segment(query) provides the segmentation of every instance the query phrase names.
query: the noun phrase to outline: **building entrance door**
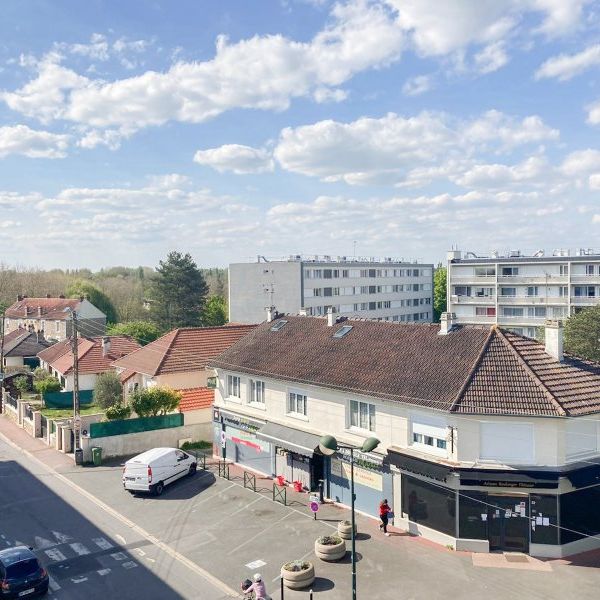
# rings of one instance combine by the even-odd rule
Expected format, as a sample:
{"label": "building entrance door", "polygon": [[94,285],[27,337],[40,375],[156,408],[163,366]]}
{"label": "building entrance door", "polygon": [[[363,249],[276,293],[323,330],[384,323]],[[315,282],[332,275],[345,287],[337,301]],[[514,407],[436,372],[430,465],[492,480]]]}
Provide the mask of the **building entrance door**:
{"label": "building entrance door", "polygon": [[488,528],[490,551],[529,552],[529,519],[528,496],[499,496],[488,495],[489,506],[488,511]]}

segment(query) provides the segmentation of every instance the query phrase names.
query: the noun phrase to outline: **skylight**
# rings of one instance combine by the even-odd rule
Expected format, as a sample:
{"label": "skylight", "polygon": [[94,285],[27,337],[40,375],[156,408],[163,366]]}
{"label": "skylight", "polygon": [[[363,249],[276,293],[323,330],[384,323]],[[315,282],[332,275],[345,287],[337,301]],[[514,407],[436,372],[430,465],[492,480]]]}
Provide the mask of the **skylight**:
{"label": "skylight", "polygon": [[282,329],[288,322],[287,320],[280,320],[275,323],[275,325],[274,323],[270,329],[271,331],[276,332]]}
{"label": "skylight", "polygon": [[336,338],[341,338],[343,337],[350,332],[353,328],[353,326],[352,326],[347,325],[343,326],[334,333],[333,337]]}

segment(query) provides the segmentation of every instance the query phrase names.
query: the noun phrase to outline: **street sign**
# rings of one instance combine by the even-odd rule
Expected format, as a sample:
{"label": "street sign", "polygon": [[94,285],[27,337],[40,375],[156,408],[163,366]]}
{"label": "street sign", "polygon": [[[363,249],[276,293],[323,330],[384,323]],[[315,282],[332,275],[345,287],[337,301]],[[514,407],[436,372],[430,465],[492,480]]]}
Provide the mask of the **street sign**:
{"label": "street sign", "polygon": [[226,446],[226,435],[224,431],[221,431],[221,444],[224,449]]}
{"label": "street sign", "polygon": [[310,509],[313,513],[317,513],[319,509],[319,503],[317,502],[311,501],[310,504]]}

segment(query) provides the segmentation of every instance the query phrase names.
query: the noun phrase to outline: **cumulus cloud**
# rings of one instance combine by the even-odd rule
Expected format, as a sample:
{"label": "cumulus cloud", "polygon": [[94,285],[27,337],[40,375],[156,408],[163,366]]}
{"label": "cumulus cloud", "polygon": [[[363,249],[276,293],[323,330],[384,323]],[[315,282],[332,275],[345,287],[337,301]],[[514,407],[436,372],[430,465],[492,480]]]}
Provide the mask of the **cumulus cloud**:
{"label": "cumulus cloud", "polygon": [[587,107],[588,113],[587,122],[592,125],[596,125],[600,124],[600,100],[599,102],[594,103]]}
{"label": "cumulus cloud", "polygon": [[535,74],[535,79],[555,78],[561,81],[566,81],[582,73],[591,68],[600,66],[600,44],[596,44],[576,54],[563,54],[550,58],[542,64]]}
{"label": "cumulus cloud", "polygon": [[402,90],[405,95],[410,96],[415,96],[420,95],[432,89],[433,85],[433,80],[431,76],[425,75],[419,75],[421,76],[416,76],[407,80],[403,86]]}
{"label": "cumulus cloud", "polygon": [[262,173],[272,171],[274,167],[273,160],[269,152],[264,149],[258,149],[243,145],[233,144],[229,144],[216,148],[197,151],[194,157],[194,161],[199,164],[211,167],[220,172],[232,172],[238,175],[256,173]]}
{"label": "cumulus cloud", "polygon": [[34,130],[24,125],[0,127],[0,159],[12,154],[17,154],[32,158],[48,158],[53,159],[60,158],[64,158],[69,144],[70,137],[67,135],[56,134],[45,131]]}
{"label": "cumulus cloud", "polygon": [[586,175],[596,171],[600,171],[600,150],[592,149],[585,149],[572,152],[567,155],[563,161],[560,169],[566,176],[575,176]]}
{"label": "cumulus cloud", "polygon": [[508,55],[507,55],[504,42],[496,42],[486,46],[474,56],[474,61],[477,71],[483,74],[494,72],[504,66],[508,61]]}

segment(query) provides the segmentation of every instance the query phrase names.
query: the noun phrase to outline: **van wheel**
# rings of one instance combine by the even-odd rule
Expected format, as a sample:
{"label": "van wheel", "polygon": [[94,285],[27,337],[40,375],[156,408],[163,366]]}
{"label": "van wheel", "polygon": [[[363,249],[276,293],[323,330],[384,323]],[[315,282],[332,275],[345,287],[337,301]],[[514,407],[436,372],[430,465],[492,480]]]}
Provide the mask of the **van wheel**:
{"label": "van wheel", "polygon": [[164,489],[164,485],[163,482],[158,482],[154,487],[154,495],[156,496],[160,496],[162,493]]}
{"label": "van wheel", "polygon": [[197,465],[198,464],[194,463],[190,465],[188,475],[192,476],[196,473],[197,469]]}

